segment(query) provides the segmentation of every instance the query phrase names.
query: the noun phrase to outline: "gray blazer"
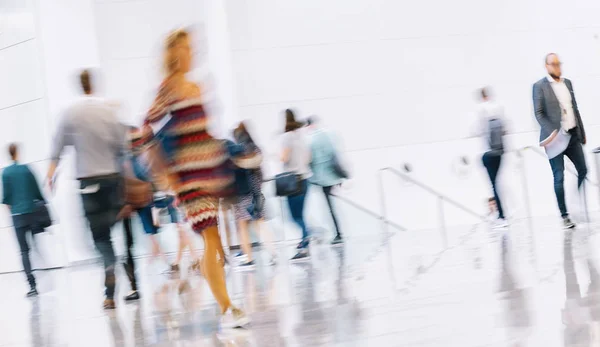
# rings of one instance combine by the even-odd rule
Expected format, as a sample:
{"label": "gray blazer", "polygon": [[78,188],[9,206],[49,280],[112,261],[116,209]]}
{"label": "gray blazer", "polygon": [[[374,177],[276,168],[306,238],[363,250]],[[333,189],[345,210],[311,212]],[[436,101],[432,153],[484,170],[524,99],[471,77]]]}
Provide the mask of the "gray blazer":
{"label": "gray blazer", "polygon": [[[561,126],[562,114],[561,108],[557,98],[548,79],[544,77],[533,85],[533,103],[535,116],[541,128],[540,133],[540,142],[550,136],[554,130],[558,130]],[[581,143],[586,143],[586,138],[585,131],[577,104],[571,81],[565,78],[564,81],[571,94],[574,113],[576,118],[577,128],[577,134]]]}

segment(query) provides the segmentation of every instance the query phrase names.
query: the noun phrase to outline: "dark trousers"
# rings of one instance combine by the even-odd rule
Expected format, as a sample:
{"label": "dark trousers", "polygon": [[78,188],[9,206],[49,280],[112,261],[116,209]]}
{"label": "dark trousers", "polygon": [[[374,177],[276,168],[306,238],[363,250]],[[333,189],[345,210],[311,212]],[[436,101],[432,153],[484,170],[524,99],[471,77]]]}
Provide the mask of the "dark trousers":
{"label": "dark trousers", "polygon": [[497,186],[497,177],[501,163],[502,155],[493,153],[487,152],[482,157],[483,164],[487,170],[492,186],[495,200],[498,211],[498,218],[504,219],[505,218],[501,202],[499,196]]}
{"label": "dark trousers", "polygon": [[302,232],[302,237],[304,241],[307,241],[309,236],[307,228],[304,219],[304,210],[305,200],[307,192],[308,186],[307,179],[300,182],[301,188],[299,193],[295,195],[287,197],[290,210],[293,219],[296,224],[301,228]]}
{"label": "dark trousers", "polygon": [[131,286],[131,290],[137,291],[137,282],[135,276],[135,267],[132,250],[134,244],[132,230],[131,221],[130,217],[123,220],[123,225],[125,234],[127,251],[126,256],[126,261],[124,265],[126,273],[130,282]]}
{"label": "dark trousers", "polygon": [[115,267],[116,259],[111,240],[111,227],[116,223],[116,219],[122,205],[123,193],[123,183],[120,177],[116,175],[108,176],[80,179],[81,188],[99,187],[96,192],[82,194],[83,207],[91,230],[95,246],[102,257],[105,270],[105,294],[107,299],[111,299],[114,297],[115,283]]}
{"label": "dark trousers", "polygon": [[330,211],[334,224],[336,230],[336,234],[337,236],[341,236],[339,227],[337,219],[334,210],[331,195],[332,197],[332,192],[333,186],[328,186],[330,187],[322,187],[329,207]]}
{"label": "dark trousers", "polygon": [[30,286],[32,289],[36,287],[36,282],[33,273],[29,256],[30,248],[27,239],[27,234],[34,234],[40,231],[33,221],[33,214],[23,214],[19,215],[13,215],[12,217],[17,239],[19,244],[22,262],[25,273]]}
{"label": "dark trousers", "polygon": [[550,163],[554,178],[554,188],[559,209],[562,217],[568,216],[568,214],[565,200],[564,185],[564,156],[566,155],[574,165],[578,174],[578,188],[580,189],[587,175],[587,169],[583,149],[579,138],[574,130],[570,130],[571,138],[568,146],[565,151],[554,158],[550,159]]}

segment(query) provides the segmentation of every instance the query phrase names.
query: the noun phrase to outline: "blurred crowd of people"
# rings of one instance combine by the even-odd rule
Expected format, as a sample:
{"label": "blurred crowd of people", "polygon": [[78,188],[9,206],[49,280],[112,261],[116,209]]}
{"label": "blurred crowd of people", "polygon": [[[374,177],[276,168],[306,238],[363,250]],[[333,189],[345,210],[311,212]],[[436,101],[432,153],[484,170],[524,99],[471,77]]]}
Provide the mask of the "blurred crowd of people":
{"label": "blurred crowd of people", "polygon": [[[164,46],[164,78],[143,123],[135,126],[123,124],[118,118],[114,105],[95,95],[93,75],[85,69],[80,75],[80,83],[84,96],[69,107],[60,122],[52,146],[51,162],[45,181],[52,192],[55,188],[57,170],[64,148],[73,147],[75,151],[76,173],[84,211],[95,246],[102,258],[105,274],[105,309],[114,309],[117,260],[111,238],[111,228],[118,223],[123,223],[127,248],[124,267],[132,288],[124,301],[139,300],[133,253],[134,241],[131,218],[139,218],[144,232],[151,240],[153,259],[164,262],[171,273],[178,273],[184,252],[189,249],[191,269],[203,275],[220,307],[222,315],[221,325],[225,328],[243,327],[249,323],[248,315],[232,304],[226,287],[225,266],[235,260],[238,269],[253,269],[256,265],[249,230],[253,226],[270,256],[269,265],[276,265],[279,259],[273,236],[266,222],[266,204],[262,189],[264,178],[261,168],[263,153],[243,121],[232,132],[232,140],[214,138],[207,129],[207,119],[200,87],[185,76],[192,69],[192,51],[190,35],[186,30],[178,30],[169,35]],[[305,222],[304,209],[309,183],[320,187],[325,195],[335,227],[332,244],[341,244],[343,240],[331,199],[333,189],[348,176],[342,169],[332,135],[320,127],[316,116],[301,122],[289,108],[285,112],[285,127],[282,131],[283,147],[280,158],[285,172],[274,179],[280,196],[287,200],[292,218],[301,231],[301,240],[292,261],[301,261],[310,257],[311,234]],[[3,171],[4,204],[8,205],[12,214],[26,275],[30,285],[29,297],[38,295],[29,259],[28,234],[44,231],[39,215],[48,215],[46,201],[31,170],[19,162],[19,144],[11,144],[9,150],[13,164]],[[163,224],[176,224],[179,246],[175,259],[171,263],[162,250],[158,234]],[[234,256],[232,252],[231,217],[234,221],[242,252]],[[202,255],[195,250],[189,228],[204,239],[204,251]],[[224,232],[228,245],[223,245],[220,231]]]}

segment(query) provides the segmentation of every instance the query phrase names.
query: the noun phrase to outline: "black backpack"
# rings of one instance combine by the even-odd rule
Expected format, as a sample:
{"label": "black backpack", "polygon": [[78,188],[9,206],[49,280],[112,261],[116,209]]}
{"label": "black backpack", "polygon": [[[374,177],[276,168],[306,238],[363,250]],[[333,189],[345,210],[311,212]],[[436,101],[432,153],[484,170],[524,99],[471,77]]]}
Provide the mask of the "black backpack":
{"label": "black backpack", "polygon": [[497,118],[492,118],[488,120],[488,140],[490,148],[490,152],[496,154],[501,155],[504,151],[504,145],[503,141],[504,133],[505,132],[503,123],[501,119]]}

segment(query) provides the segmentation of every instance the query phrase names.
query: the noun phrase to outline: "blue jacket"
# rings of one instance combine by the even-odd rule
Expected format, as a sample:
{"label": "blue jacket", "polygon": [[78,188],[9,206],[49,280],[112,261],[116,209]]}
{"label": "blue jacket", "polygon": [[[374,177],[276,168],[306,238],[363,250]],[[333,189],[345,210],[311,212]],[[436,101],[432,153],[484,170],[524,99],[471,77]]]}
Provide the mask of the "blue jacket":
{"label": "blue jacket", "polygon": [[9,205],[13,215],[25,214],[35,212],[35,201],[46,201],[42,195],[35,177],[27,165],[22,165],[16,163],[5,168],[2,175],[3,191],[3,204]]}
{"label": "blue jacket", "polygon": [[312,134],[311,141],[311,163],[312,177],[309,179],[311,183],[321,186],[328,187],[338,185],[342,183],[342,179],[336,174],[333,165],[336,152],[332,138],[326,131],[318,129]]}

